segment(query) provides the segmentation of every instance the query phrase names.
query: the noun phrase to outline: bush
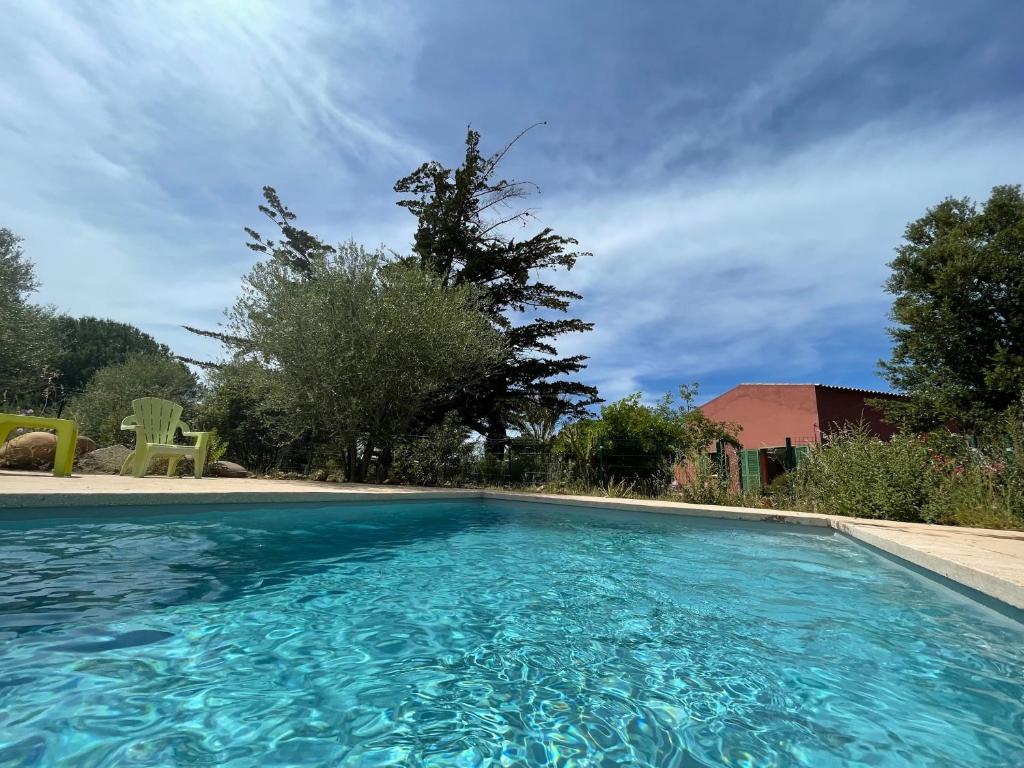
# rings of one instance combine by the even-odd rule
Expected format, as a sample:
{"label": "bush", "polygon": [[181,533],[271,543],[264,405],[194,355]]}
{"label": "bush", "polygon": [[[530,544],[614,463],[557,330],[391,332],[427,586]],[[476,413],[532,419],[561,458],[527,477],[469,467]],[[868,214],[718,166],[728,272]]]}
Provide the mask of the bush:
{"label": "bush", "polygon": [[198,394],[198,385],[195,377],[182,363],[163,357],[134,357],[121,364],[101,369],[92,377],[83,394],[73,399],[68,406],[69,416],[76,421],[82,434],[90,435],[101,447],[117,443],[131,446],[135,432],[120,430],[120,424],[124,418],[132,413],[131,400],[147,396],[163,398],[183,405],[186,409],[183,418],[187,418]]}
{"label": "bush", "polygon": [[253,471],[265,473],[278,468],[283,457],[295,442],[295,436],[280,426],[280,415],[267,409],[268,397],[256,364],[235,360],[211,371],[208,375],[203,399],[197,410],[197,419],[201,429],[215,429],[229,447],[225,455]]}
{"label": "bush", "polygon": [[965,436],[940,432],[923,435],[898,435],[888,442],[879,441],[861,427],[851,428],[829,436],[826,446],[813,449],[788,481],[794,507],[807,511],[902,521],[1000,528],[1024,528],[1024,430],[1017,416],[1008,416],[975,448]]}
{"label": "bush", "polygon": [[598,483],[607,488],[613,478],[642,490],[647,495],[660,495],[668,490],[676,463],[684,456],[703,451],[718,440],[734,442],[735,426],[710,421],[695,405],[698,387],[694,384],[679,387],[679,404],[669,394],[653,405],[643,403],[639,392],[602,407],[600,418],[582,420],[565,427],[555,440],[553,453],[556,461],[566,465],[560,472],[565,479],[576,482]]}
{"label": "bush", "polygon": [[449,485],[461,482],[469,473],[475,457],[475,445],[468,441],[469,434],[455,414],[449,414],[441,424],[430,428],[423,437],[403,440],[394,446],[389,477],[399,482],[428,486]]}
{"label": "bush", "polygon": [[872,518],[919,522],[925,521],[925,513],[938,486],[938,478],[926,443],[918,436],[898,435],[888,442],[881,442],[861,426],[846,429],[829,436],[826,447],[812,449],[791,478],[796,507],[809,511]]}

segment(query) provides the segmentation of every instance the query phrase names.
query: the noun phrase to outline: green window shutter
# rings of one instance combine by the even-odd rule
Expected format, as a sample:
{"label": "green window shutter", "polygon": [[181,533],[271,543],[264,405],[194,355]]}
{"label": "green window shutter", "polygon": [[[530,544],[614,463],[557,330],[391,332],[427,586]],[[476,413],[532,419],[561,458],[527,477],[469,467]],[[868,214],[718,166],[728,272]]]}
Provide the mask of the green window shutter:
{"label": "green window shutter", "polygon": [[741,483],[744,491],[756,491],[761,489],[760,454],[760,450],[744,450],[740,451]]}
{"label": "green window shutter", "polygon": [[810,450],[809,446],[803,445],[805,446],[797,446],[794,448],[795,456],[795,466],[798,467],[806,460]]}

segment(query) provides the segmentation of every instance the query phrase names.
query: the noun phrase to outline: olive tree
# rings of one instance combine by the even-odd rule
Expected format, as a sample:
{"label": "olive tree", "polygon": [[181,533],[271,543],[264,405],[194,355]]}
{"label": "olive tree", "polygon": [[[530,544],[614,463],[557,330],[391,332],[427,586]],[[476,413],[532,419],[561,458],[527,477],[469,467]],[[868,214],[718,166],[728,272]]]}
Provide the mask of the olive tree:
{"label": "olive tree", "polygon": [[369,252],[354,243],[319,250],[300,270],[274,255],[256,265],[243,281],[243,293],[229,313],[227,339],[236,339],[236,357],[258,363],[267,404],[296,434],[307,433],[315,443],[337,445],[349,480],[365,480],[376,449],[388,449],[397,437],[413,427],[435,393],[469,385],[488,373],[505,354],[501,339],[481,311],[471,286],[447,287],[432,273],[409,263],[389,263],[382,252]]}
{"label": "olive tree", "polygon": [[52,326],[52,314],[49,310],[29,303],[29,297],[38,287],[32,263],[25,257],[20,245],[21,239],[8,229],[0,228],[0,405],[18,403],[37,404],[43,400],[43,393],[57,353]]}

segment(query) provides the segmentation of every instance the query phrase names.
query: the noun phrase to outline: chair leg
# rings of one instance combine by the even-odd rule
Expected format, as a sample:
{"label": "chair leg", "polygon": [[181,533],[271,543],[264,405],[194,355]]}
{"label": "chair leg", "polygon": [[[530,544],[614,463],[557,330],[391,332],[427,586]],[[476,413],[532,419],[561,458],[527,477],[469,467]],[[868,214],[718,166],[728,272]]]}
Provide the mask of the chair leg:
{"label": "chair leg", "polygon": [[136,447],[134,462],[133,475],[138,478],[144,477],[148,466],[150,457],[146,446]]}
{"label": "chair leg", "polygon": [[208,450],[208,435],[204,434],[197,439],[196,450],[193,460],[194,464],[194,475],[195,479],[201,479],[204,471]]}
{"label": "chair leg", "polygon": [[172,477],[176,475],[176,469],[181,457],[179,456],[171,456],[168,460],[167,476]]}
{"label": "chair leg", "polygon": [[60,427],[56,430],[57,434],[57,443],[54,461],[53,475],[59,477],[69,477],[72,472],[77,440],[77,427],[72,424],[65,427]]}
{"label": "chair leg", "polygon": [[123,476],[129,475],[134,462],[135,452],[133,451],[128,455],[123,463],[119,474]]}

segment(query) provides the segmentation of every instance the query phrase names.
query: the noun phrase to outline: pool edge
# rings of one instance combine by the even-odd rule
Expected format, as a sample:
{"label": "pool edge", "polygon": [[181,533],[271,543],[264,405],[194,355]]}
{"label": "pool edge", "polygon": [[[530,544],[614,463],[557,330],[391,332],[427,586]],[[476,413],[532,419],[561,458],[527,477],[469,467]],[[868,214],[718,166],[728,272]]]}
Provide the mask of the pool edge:
{"label": "pool edge", "polygon": [[[900,535],[926,533],[931,536],[948,537],[971,535],[970,530],[911,523],[893,523],[813,513],[693,504],[678,502],[533,493],[494,490],[409,488],[381,490],[342,488],[302,490],[293,487],[288,489],[251,491],[163,491],[68,493],[53,492],[0,494],[0,508],[51,508],[185,504],[335,503],[465,499],[487,499],[567,506],[600,508],[718,519],[739,520],[831,528],[861,543],[1018,610],[1024,610],[1024,585],[961,561],[895,540]],[[1024,539],[1024,534],[984,530],[985,537]],[[984,550],[970,552],[966,545],[963,553],[988,564]],[[1012,555],[1003,555],[1016,565],[1019,559]]]}

